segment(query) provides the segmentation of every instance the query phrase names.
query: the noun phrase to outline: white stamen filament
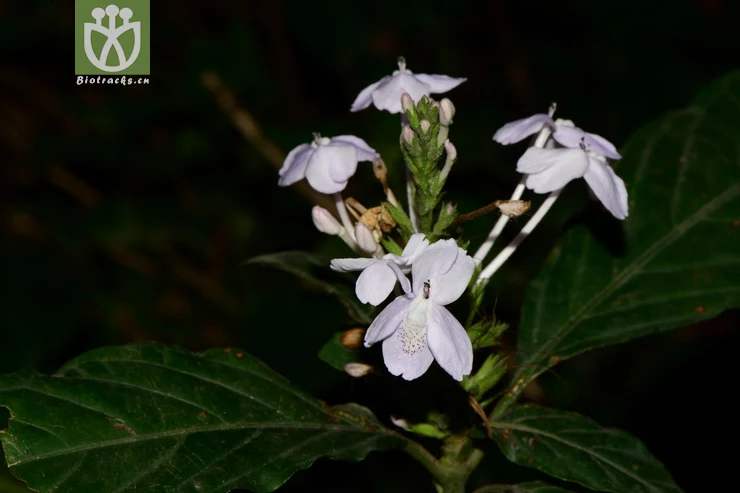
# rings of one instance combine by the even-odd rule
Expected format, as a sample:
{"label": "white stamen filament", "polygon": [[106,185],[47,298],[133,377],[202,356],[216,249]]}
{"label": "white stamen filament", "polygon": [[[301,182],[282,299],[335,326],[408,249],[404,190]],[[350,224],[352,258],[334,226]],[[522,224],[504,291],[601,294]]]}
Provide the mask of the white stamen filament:
{"label": "white stamen filament", "polygon": [[[476,252],[473,257],[477,264],[481,264],[488,254],[496,241],[511,218],[505,215],[501,215],[497,221],[486,239]],[[552,131],[548,126],[544,126],[540,131],[535,140],[533,146],[539,148],[543,148],[550,136]],[[519,200],[523,194],[525,187],[526,174],[515,188],[509,200]],[[556,111],[557,103],[552,103],[549,108],[548,114],[551,118]]]}
{"label": "white stamen filament", "polygon": [[543,202],[536,212],[524,226],[517,236],[482,270],[476,282],[476,285],[486,284],[493,275],[506,261],[515,252],[518,247],[532,232],[547,213],[558,198],[559,198],[562,188],[552,192]]}

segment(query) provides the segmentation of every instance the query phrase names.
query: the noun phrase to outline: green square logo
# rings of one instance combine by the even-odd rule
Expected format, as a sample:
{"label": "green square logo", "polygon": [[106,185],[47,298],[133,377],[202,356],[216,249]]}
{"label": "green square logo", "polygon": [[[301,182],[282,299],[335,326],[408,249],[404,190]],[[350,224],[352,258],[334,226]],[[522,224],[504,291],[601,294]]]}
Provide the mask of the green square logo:
{"label": "green square logo", "polygon": [[112,75],[123,74],[150,75],[150,0],[75,0],[75,74],[80,75]]}

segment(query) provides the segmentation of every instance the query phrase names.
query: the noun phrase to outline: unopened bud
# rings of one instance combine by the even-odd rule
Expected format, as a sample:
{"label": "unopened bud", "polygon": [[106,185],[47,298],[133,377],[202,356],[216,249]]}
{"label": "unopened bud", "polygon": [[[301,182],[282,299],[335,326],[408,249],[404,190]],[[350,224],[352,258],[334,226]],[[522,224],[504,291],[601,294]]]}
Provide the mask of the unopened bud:
{"label": "unopened bud", "polygon": [[361,347],[363,342],[363,338],[365,333],[365,329],[359,328],[353,328],[341,333],[340,338],[340,342],[343,347],[353,350]]}
{"label": "unopened bud", "polygon": [[398,427],[404,430],[407,430],[411,427],[406,419],[393,416],[391,416],[390,419],[392,423],[393,424]]}
{"label": "unopened bud", "polygon": [[408,144],[412,144],[413,141],[415,136],[413,130],[407,125],[403,127],[401,135],[402,140]]}
{"label": "unopened bud", "polygon": [[337,221],[331,213],[322,207],[318,206],[314,206],[312,209],[312,219],[315,226],[320,232],[331,235],[337,235],[341,232],[342,228],[341,224]]}
{"label": "unopened bud", "polygon": [[420,125],[422,132],[426,134],[429,130],[431,126],[430,122],[427,120],[421,120]]}
{"label": "unopened bud", "polygon": [[512,218],[520,216],[528,211],[531,205],[531,201],[515,200],[503,200],[501,201],[497,201],[497,206],[500,212],[504,215]]}
{"label": "unopened bud", "polygon": [[404,112],[414,111],[415,108],[413,100],[409,94],[404,92],[401,96],[401,105]]}
{"label": "unopened bud", "polygon": [[444,126],[448,126],[452,123],[455,113],[455,107],[451,100],[447,98],[445,98],[440,101],[439,106],[439,118],[440,124]]}
{"label": "unopened bud", "polygon": [[372,366],[362,363],[353,362],[347,363],[344,367],[344,371],[349,375],[355,378],[360,378],[365,376],[373,370]]}
{"label": "unopened bud", "polygon": [[366,225],[361,222],[357,222],[355,228],[355,233],[356,241],[360,249],[370,254],[374,253],[377,249],[378,245],[374,237],[372,232]]}
{"label": "unopened bud", "polygon": [[452,161],[454,162],[457,158],[457,152],[456,148],[453,143],[449,140],[444,141],[444,146],[447,157],[446,156],[446,161]]}

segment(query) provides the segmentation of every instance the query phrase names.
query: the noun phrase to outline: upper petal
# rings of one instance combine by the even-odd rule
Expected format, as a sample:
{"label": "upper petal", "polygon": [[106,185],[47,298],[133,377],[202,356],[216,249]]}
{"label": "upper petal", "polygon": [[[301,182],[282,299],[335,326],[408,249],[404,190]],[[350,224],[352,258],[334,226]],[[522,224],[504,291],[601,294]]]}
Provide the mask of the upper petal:
{"label": "upper petal", "polygon": [[414,293],[420,293],[423,287],[424,282],[440,276],[450,270],[458,255],[459,249],[454,239],[440,240],[431,245],[421,254],[418,257],[412,266],[412,273],[413,289]]}
{"label": "upper petal", "polygon": [[586,133],[578,127],[569,125],[565,123],[556,125],[556,129],[552,136],[559,143],[563,146],[568,148],[579,149],[582,143],[586,143]]}
{"label": "upper petal", "polygon": [[425,84],[429,87],[431,93],[442,93],[447,92],[456,87],[467,80],[466,78],[456,78],[445,75],[435,74],[414,74],[413,77]]}
{"label": "upper petal", "polygon": [[390,373],[396,376],[400,375],[406,380],[412,380],[417,378],[427,371],[434,359],[431,352],[426,344],[412,353],[404,351],[403,344],[401,340],[401,330],[395,332],[392,336],[385,339],[382,345],[384,361],[386,366]]}
{"label": "upper petal", "polygon": [[[310,185],[316,190],[322,193],[331,194],[341,191],[345,188],[347,180],[354,172],[357,166],[356,153],[354,147],[342,145],[341,146],[325,145],[320,145],[313,153],[308,163],[306,170],[306,177]],[[335,176],[340,177],[347,177],[341,180],[335,179]]]}
{"label": "upper petal", "polygon": [[628,215],[628,196],[624,182],[604,160],[591,157],[589,161],[589,165],[588,169],[584,175],[584,178],[595,195],[612,215],[621,220],[625,219]]}
{"label": "upper petal", "polygon": [[403,93],[408,93],[415,102],[419,100],[422,96],[429,94],[430,90],[429,86],[416,79],[413,75],[408,72],[404,73],[399,72],[383,82],[379,85],[372,95],[373,101],[376,107],[381,110],[385,110],[391,113],[401,113],[402,109],[400,100]]}
{"label": "upper petal", "polygon": [[362,271],[356,282],[355,291],[358,298],[362,303],[369,303],[376,306],[382,303],[392,291],[396,283],[396,274],[386,261],[375,261]]}
{"label": "upper petal", "polygon": [[492,139],[504,145],[518,142],[538,132],[547,125],[553,126],[552,118],[546,114],[536,114],[526,118],[513,121],[506,124],[496,131]]}
{"label": "upper petal", "polygon": [[617,160],[622,158],[621,154],[617,150],[615,146],[608,140],[596,134],[590,133],[586,133],[586,142],[589,146],[590,150],[608,158]]}
{"label": "upper petal", "polygon": [[428,246],[429,242],[423,233],[414,233],[409,239],[401,255],[407,263],[411,264]]}
{"label": "upper petal", "polygon": [[305,178],[306,168],[312,154],[312,147],[308,144],[301,144],[290,151],[286,157],[282,166],[279,172],[279,186],[288,186]]}
{"label": "upper petal", "polygon": [[331,143],[334,144],[336,143],[353,146],[356,150],[358,161],[373,161],[379,158],[379,153],[371,147],[361,138],[351,135],[340,135],[331,138]]}
{"label": "upper petal", "polygon": [[460,323],[446,308],[436,305],[432,305],[429,310],[427,333],[427,339],[429,347],[437,363],[455,379],[461,381],[464,375],[469,375],[472,369],[473,357],[473,348],[469,337]]}
{"label": "upper petal", "polygon": [[537,193],[548,193],[561,188],[573,179],[583,176],[588,166],[588,158],[586,152],[579,149],[543,149],[546,153],[551,153],[551,158],[550,165],[538,173],[528,174],[526,181],[527,188],[531,189]]}
{"label": "upper petal", "polygon": [[377,262],[377,259],[365,258],[341,258],[337,259],[331,259],[330,266],[332,270],[340,272],[345,272],[363,270],[371,264]]}
{"label": "upper petal", "polygon": [[430,280],[430,299],[440,305],[446,305],[455,301],[465,292],[475,269],[475,261],[463,250],[458,247],[458,254],[454,263],[448,271]]}
{"label": "upper petal", "polygon": [[391,76],[387,76],[382,79],[368,86],[361,91],[356,98],[352,104],[351,109],[352,113],[353,112],[359,111],[368,107],[372,102],[372,94],[375,89],[382,83]]}
{"label": "upper petal", "polygon": [[388,337],[399,328],[406,314],[407,308],[411,302],[410,298],[403,296],[399,296],[385,307],[375,318],[367,330],[364,339],[364,345],[368,347],[375,343]]}
{"label": "upper petal", "polygon": [[517,172],[529,174],[538,173],[558,164],[562,161],[565,152],[575,151],[583,153],[578,149],[546,149],[534,147],[529,147],[517,162]]}

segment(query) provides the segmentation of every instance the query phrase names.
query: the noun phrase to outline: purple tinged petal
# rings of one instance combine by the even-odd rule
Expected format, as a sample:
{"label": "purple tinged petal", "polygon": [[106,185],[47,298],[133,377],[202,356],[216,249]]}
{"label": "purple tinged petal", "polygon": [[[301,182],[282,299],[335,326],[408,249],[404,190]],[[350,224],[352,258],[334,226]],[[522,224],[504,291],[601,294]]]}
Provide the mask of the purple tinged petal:
{"label": "purple tinged petal", "polygon": [[400,375],[406,380],[413,380],[419,377],[425,373],[431,365],[434,359],[429,347],[425,344],[413,353],[404,352],[403,344],[401,340],[401,330],[394,333],[391,337],[386,338],[383,342],[382,350],[385,364],[390,373],[396,376]]}
{"label": "purple tinged petal", "polygon": [[365,334],[364,343],[365,347],[369,347],[373,344],[387,338],[391,335],[401,326],[411,300],[405,296],[399,296],[385,307],[376,317],[371,324]]}
{"label": "purple tinged petal", "polygon": [[429,246],[429,242],[423,233],[414,233],[409,239],[402,253],[402,256],[406,262],[410,264],[414,262],[417,257]]}
{"label": "purple tinged petal", "polygon": [[430,89],[429,93],[444,93],[449,91],[458,86],[467,80],[466,78],[456,78],[445,75],[437,74],[412,74],[419,81],[427,85]]}
{"label": "purple tinged petal", "polygon": [[351,145],[356,149],[358,161],[373,161],[379,158],[379,154],[362,139],[352,135],[339,135],[331,138],[331,144],[338,144]]}
{"label": "purple tinged petal", "polygon": [[430,286],[430,299],[439,305],[446,305],[455,301],[464,293],[467,288],[475,268],[475,261],[463,250],[458,248],[458,254],[454,263],[448,271],[441,275],[431,279]]}
{"label": "purple tinged petal", "polygon": [[338,259],[332,259],[330,263],[331,269],[338,272],[346,272],[363,270],[373,263],[377,262],[377,259],[365,258],[340,258]]}
{"label": "purple tinged petal", "polygon": [[306,169],[306,177],[310,185],[316,190],[322,193],[331,194],[339,192],[345,188],[347,181],[334,179],[333,176],[347,176],[350,169],[353,173],[357,165],[356,156],[356,152],[352,146],[340,146],[320,145],[313,153]]}
{"label": "purple tinged petal", "polygon": [[589,161],[589,165],[588,169],[584,175],[585,180],[595,195],[608,211],[618,219],[623,220],[628,216],[628,196],[624,182],[603,159],[592,158]]}
{"label": "purple tinged petal", "polygon": [[497,130],[493,137],[496,142],[506,145],[518,142],[538,132],[547,125],[553,126],[554,124],[550,116],[546,114],[535,114],[535,115],[522,119],[510,122]]}
{"label": "purple tinged petal", "polygon": [[565,147],[573,149],[580,149],[583,140],[585,143],[586,134],[583,130],[577,127],[563,124],[558,124],[552,136],[560,144]]}
{"label": "purple tinged petal", "polygon": [[369,303],[376,307],[383,302],[391,293],[396,283],[397,279],[396,274],[392,268],[384,261],[374,262],[362,271],[356,282],[355,291],[358,298],[362,303]]}
{"label": "purple tinged petal", "polygon": [[615,146],[608,140],[596,134],[586,133],[586,141],[589,146],[590,150],[605,157],[616,160],[623,158],[617,150]]}
{"label": "purple tinged petal", "polygon": [[401,98],[403,93],[408,93],[415,102],[419,100],[422,96],[429,94],[430,88],[425,84],[419,81],[411,74],[407,73],[398,73],[379,85],[372,95],[374,104],[378,109],[388,111],[391,113],[402,113]]}
{"label": "purple tinged petal", "polygon": [[392,269],[404,292],[407,295],[411,293],[411,285],[409,280],[403,272],[397,263],[391,260],[392,261],[386,261],[386,264]]}
{"label": "purple tinged petal", "polygon": [[572,180],[583,176],[588,167],[588,155],[583,151],[579,149],[555,149],[551,150],[542,150],[552,154],[552,160],[550,165],[538,173],[528,174],[526,180],[526,187],[538,193],[548,193],[563,187]]}
{"label": "purple tinged petal", "polygon": [[418,294],[422,292],[424,282],[440,276],[447,272],[452,266],[457,258],[459,249],[454,239],[447,240],[439,240],[427,248],[416,260],[412,266],[413,291]]}
{"label": "purple tinged petal", "polygon": [[473,357],[473,350],[471,341],[461,324],[445,307],[437,305],[431,305],[428,316],[427,339],[429,347],[437,363],[455,379],[461,381],[464,375],[469,375],[472,369]]}
{"label": "purple tinged petal", "polygon": [[283,187],[291,185],[305,178],[306,168],[313,152],[312,147],[308,144],[301,144],[290,151],[285,160],[279,172],[280,177],[278,184]]}
{"label": "purple tinged petal", "polygon": [[373,102],[372,94],[380,84],[381,84],[391,77],[387,76],[376,83],[371,84],[362,90],[358,95],[355,100],[352,104],[351,108],[351,112],[356,112],[366,108]]}

